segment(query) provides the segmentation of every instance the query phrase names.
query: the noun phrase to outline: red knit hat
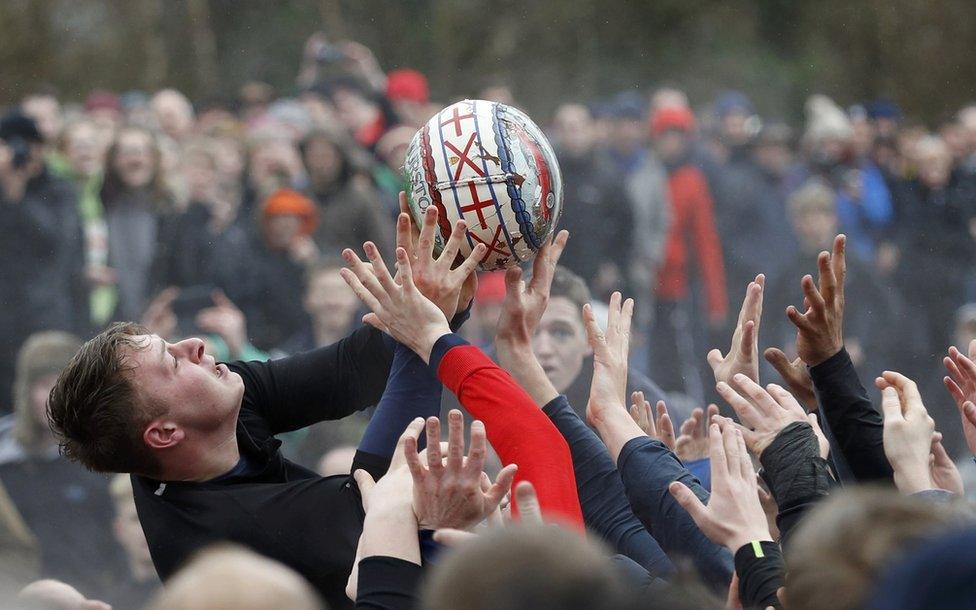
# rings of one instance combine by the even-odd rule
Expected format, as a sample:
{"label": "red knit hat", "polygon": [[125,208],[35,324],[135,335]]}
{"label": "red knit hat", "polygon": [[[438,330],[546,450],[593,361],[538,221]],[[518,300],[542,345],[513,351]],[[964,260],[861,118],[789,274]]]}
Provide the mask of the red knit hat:
{"label": "red knit hat", "polygon": [[680,131],[688,133],[694,130],[696,125],[694,116],[691,110],[686,107],[681,107],[676,106],[661,108],[655,111],[651,118],[650,128],[652,136],[657,136],[667,131],[671,130]]}
{"label": "red knit hat", "polygon": [[427,78],[420,72],[412,69],[400,69],[389,72],[387,78],[386,97],[392,101],[404,100],[424,104],[429,103],[429,90]]}
{"label": "red knit hat", "polygon": [[302,233],[309,236],[314,232],[317,225],[317,210],[314,203],[308,198],[296,191],[288,189],[280,189],[268,197],[262,205],[262,212],[263,216],[284,215],[296,215],[303,219]]}
{"label": "red knit hat", "polygon": [[479,273],[478,278],[478,287],[475,298],[477,302],[489,304],[503,302],[506,293],[505,278],[505,271],[488,272]]}
{"label": "red knit hat", "polygon": [[118,112],[122,111],[120,99],[117,95],[111,92],[102,90],[96,90],[89,95],[86,99],[84,107],[86,112],[91,112],[104,109],[111,110]]}

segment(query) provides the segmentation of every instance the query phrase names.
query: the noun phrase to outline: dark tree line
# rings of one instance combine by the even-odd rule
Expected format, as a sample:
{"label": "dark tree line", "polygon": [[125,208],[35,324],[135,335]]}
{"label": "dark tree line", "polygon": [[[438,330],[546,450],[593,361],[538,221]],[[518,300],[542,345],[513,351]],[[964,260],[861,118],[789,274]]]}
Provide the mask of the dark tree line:
{"label": "dark tree line", "polygon": [[646,89],[662,83],[677,83],[699,101],[729,87],[750,92],[765,113],[795,119],[807,94],[820,90],[845,103],[885,96],[897,100],[913,118],[932,121],[976,97],[976,4],[967,0],[821,0],[815,3],[780,0],[721,2],[714,0],[491,0],[77,0],[7,0],[0,5],[0,103],[8,103],[41,84],[55,84],[66,99],[78,99],[94,88],[121,90],[175,86],[198,98],[218,93],[229,94],[248,79],[264,80],[286,93],[291,88],[305,38],[319,28],[336,38],[354,38],[372,47],[384,67],[412,66],[428,73],[436,97],[449,101],[495,79],[512,82],[520,100],[533,112],[546,112],[564,98],[592,99],[626,88]]}

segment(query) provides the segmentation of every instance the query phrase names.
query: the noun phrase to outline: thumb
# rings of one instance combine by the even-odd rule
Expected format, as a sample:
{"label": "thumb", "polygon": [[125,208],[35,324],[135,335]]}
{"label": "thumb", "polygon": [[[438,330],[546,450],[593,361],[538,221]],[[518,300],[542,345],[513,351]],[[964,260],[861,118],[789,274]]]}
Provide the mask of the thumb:
{"label": "thumb", "polygon": [[963,414],[970,424],[971,425],[976,426],[976,405],[972,402],[967,401],[963,406]]}
{"label": "thumb", "polygon": [[777,348],[771,348],[764,350],[764,357],[769,364],[773,366],[784,379],[790,379],[791,367],[790,362],[783,351]]}
{"label": "thumb", "polygon": [[522,481],[516,486],[515,495],[520,517],[522,522],[527,523],[539,524],[543,523],[542,512],[538,497],[533,485],[528,481]]}
{"label": "thumb", "polygon": [[946,465],[952,462],[947,453],[941,441],[935,441],[931,447],[931,452],[935,465]]}
{"label": "thumb", "polygon": [[368,496],[376,484],[371,475],[366,471],[362,469],[357,469],[353,475],[355,481],[360,490],[361,494],[364,498]]}
{"label": "thumb", "polygon": [[707,509],[701,501],[687,486],[682,483],[675,481],[670,484],[668,490],[675,499],[689,514],[695,522],[701,528],[702,524],[708,520],[708,514]]}
{"label": "thumb", "polygon": [[721,363],[723,359],[721,351],[718,349],[711,349],[706,356],[707,361],[713,370],[714,371]]}

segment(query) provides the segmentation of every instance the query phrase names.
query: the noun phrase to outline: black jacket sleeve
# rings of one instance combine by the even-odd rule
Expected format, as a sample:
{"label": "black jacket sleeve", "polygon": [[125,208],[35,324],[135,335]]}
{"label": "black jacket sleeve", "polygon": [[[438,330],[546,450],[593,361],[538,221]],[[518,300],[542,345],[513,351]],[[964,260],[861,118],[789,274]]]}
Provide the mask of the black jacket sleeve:
{"label": "black jacket sleeve", "polygon": [[377,403],[384,391],[392,360],[392,351],[383,339],[382,332],[364,325],[335,344],[292,356],[267,362],[235,363],[232,369],[243,376],[252,408],[268,421],[272,434],[296,430],[320,421],[340,419]]}
{"label": "black jacket sleeve", "polygon": [[770,606],[777,608],[781,607],[776,591],[784,585],[785,565],[782,552],[776,543],[770,541],[747,543],[735,553],[734,559],[736,572],[739,577],[739,596],[742,606],[747,609],[757,608],[763,610]]}
{"label": "black jacket sleeve", "polygon": [[879,481],[893,482],[893,472],[884,452],[883,443],[883,418],[874,407],[859,380],[853,364],[845,349],[841,349],[838,353],[827,360],[809,369],[820,406],[821,414],[825,418],[843,458],[854,477],[858,482]]}
{"label": "black jacket sleeve", "polygon": [[424,569],[419,565],[402,559],[383,556],[370,556],[362,559],[359,564],[358,586],[356,604],[356,609],[385,610],[407,610],[416,607],[416,589]]}
{"label": "black jacket sleeve", "polygon": [[828,495],[833,482],[826,460],[820,457],[818,442],[810,424],[805,422],[793,422],[783,429],[762,453],[760,458],[763,468],[763,476],[778,506],[777,524],[780,530],[780,542],[785,548],[795,527],[810,508],[817,502]]}

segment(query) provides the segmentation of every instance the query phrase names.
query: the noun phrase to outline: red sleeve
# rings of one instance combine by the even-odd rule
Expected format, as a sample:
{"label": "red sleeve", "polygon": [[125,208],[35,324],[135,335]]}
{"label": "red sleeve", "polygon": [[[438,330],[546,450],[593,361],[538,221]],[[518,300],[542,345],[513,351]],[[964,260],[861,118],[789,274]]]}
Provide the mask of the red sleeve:
{"label": "red sleeve", "polygon": [[466,345],[451,348],[439,362],[438,376],[445,386],[451,390],[466,409],[485,424],[487,437],[503,464],[515,464],[519,467],[514,481],[528,480],[534,485],[544,514],[550,518],[584,529],[583,517],[578,497],[570,450],[563,436],[529,396],[508,373],[499,367],[476,347]]}
{"label": "red sleeve", "polygon": [[693,176],[695,200],[691,210],[695,248],[705,289],[708,311],[711,316],[725,316],[728,308],[723,258],[719,237],[715,225],[712,199],[706,182],[702,174],[696,170]]}

